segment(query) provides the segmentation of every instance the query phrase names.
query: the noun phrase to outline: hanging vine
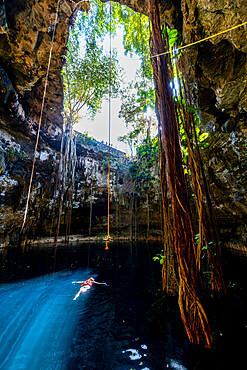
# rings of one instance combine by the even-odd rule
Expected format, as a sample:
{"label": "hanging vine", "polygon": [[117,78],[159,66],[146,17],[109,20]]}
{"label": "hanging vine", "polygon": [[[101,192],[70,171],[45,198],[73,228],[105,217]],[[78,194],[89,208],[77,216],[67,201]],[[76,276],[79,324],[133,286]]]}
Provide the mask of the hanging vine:
{"label": "hanging vine", "polygon": [[183,55],[180,57],[176,54],[174,61],[175,74],[179,77],[180,82],[178,85],[179,98],[175,100],[177,109],[178,120],[185,134],[188,153],[189,174],[192,182],[193,191],[195,196],[196,205],[198,216],[198,228],[197,259],[198,270],[201,270],[202,249],[207,250],[208,263],[211,273],[211,283],[212,289],[221,292],[225,292],[225,286],[222,269],[221,256],[218,239],[215,217],[210,197],[208,185],[206,179],[204,168],[199,146],[202,145],[200,138],[198,134],[198,125],[200,121],[197,111],[192,104],[187,82],[185,81],[185,59]]}
{"label": "hanging vine", "polygon": [[56,230],[55,229],[54,247],[57,248],[57,241],[59,233],[61,221],[62,214],[64,214],[65,234],[65,241],[68,242],[70,233],[71,221],[72,208],[74,185],[75,178],[76,156],[76,140],[73,134],[73,125],[71,120],[67,120],[66,124],[62,140],[61,139],[60,160],[58,172],[58,184],[55,190],[55,195],[57,195],[55,206],[58,210]]}
{"label": "hanging vine", "polygon": [[[162,169],[162,181],[164,208],[168,209],[164,213],[165,224],[167,218],[169,237],[166,241],[168,246],[164,248],[172,247],[165,252],[175,253],[178,266],[179,289],[179,306],[183,323],[184,323],[190,341],[194,343],[202,343],[210,348],[213,344],[213,339],[207,316],[201,302],[202,281],[198,264],[196,246],[194,240],[194,235],[192,215],[189,197],[187,189],[183,166],[178,118],[170,85],[171,78],[170,74],[171,66],[171,60],[169,55],[164,55],[165,49],[160,24],[158,5],[157,0],[149,0],[149,15],[152,27],[151,48],[152,55],[156,55],[152,59],[158,115],[160,138],[160,149],[161,164],[166,167]],[[169,205],[166,205],[167,195],[169,191]],[[168,277],[164,277],[165,282],[169,281]],[[173,235],[173,241],[170,237]],[[172,230],[173,234],[169,232]]]}
{"label": "hanging vine", "polygon": [[163,291],[171,295],[175,295],[177,290],[178,282],[175,266],[174,243],[174,236],[172,224],[171,219],[172,216],[170,206],[170,202],[168,196],[168,187],[166,173],[166,168],[165,157],[163,148],[161,140],[161,135],[159,135],[159,159],[160,175],[162,198],[162,203],[164,226],[164,254],[162,257],[163,262],[162,267],[162,283]]}

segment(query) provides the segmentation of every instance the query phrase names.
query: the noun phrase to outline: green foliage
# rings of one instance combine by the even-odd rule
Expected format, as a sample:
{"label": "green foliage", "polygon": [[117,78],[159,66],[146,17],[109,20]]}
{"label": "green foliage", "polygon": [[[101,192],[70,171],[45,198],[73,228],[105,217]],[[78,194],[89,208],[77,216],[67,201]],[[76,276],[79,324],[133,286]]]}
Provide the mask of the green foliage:
{"label": "green foliage", "polygon": [[[147,130],[144,115],[148,107],[154,110],[154,88],[152,80],[152,72],[149,55],[149,26],[147,17],[137,13],[125,6],[115,3],[111,3],[111,18],[110,15],[110,6],[97,0],[92,0],[89,15],[85,13],[79,13],[74,27],[71,31],[68,46],[67,63],[63,72],[64,76],[65,112],[65,116],[73,116],[73,122],[79,119],[79,112],[85,105],[89,114],[93,117],[101,105],[103,97],[107,96],[108,90],[109,68],[109,58],[104,56],[99,44],[110,30],[112,35],[116,34],[117,29],[121,26],[124,30],[124,47],[126,55],[135,53],[139,55],[141,60],[141,70],[137,80],[122,91],[122,104],[119,116],[124,119],[126,126],[131,126],[131,132],[119,138],[119,141],[127,142],[133,151],[133,145],[137,145],[139,138]],[[116,55],[113,52],[112,71],[112,87],[114,93],[118,88],[117,78],[118,79]],[[80,46],[82,42],[85,44],[85,50]]]}
{"label": "green foliage", "polygon": [[[206,254],[206,253],[210,248],[211,252],[214,247],[214,245],[213,241],[209,241],[207,245],[205,245],[201,248],[202,250],[202,258],[205,258]],[[198,246],[199,240],[199,234],[194,235],[195,245]],[[219,244],[221,244],[220,240],[218,243]],[[215,251],[214,254],[215,255],[216,255]]]}
{"label": "green foliage", "polygon": [[118,137],[118,141],[121,142],[127,143],[128,144],[131,151],[131,156],[133,156],[133,146],[137,145],[139,136],[142,131],[140,124],[139,127],[137,127],[133,129],[125,135]]}
{"label": "green foliage", "polygon": [[[138,79],[129,83],[127,87],[121,90],[121,96],[122,102],[119,114],[119,117],[123,119],[127,128],[131,130],[129,133],[123,136],[118,139],[119,141],[126,142],[129,146],[133,153],[133,145],[135,146],[147,136],[147,131],[150,130],[151,126],[156,124],[156,120],[152,115],[152,113],[154,117],[155,99],[155,94],[153,85],[150,80],[145,81],[142,79]],[[149,108],[149,116],[147,119],[146,114]]]}
{"label": "green foliage", "polygon": [[91,40],[92,36],[97,39],[103,40],[106,35],[111,31],[114,36],[117,24],[116,19],[112,10],[112,21],[110,27],[110,14],[109,5],[102,2],[98,0],[90,0],[90,9],[88,14],[86,13],[79,12],[76,21],[76,27],[78,28],[79,32],[84,34],[87,39]]}
{"label": "green foliage", "polygon": [[121,98],[122,102],[121,107],[119,114],[119,117],[124,119],[127,128],[129,124],[132,124],[138,121],[143,117],[143,113],[147,112],[148,107],[154,111],[155,101],[155,95],[153,86],[150,84],[145,86],[143,81],[139,80],[139,81],[130,82],[126,88],[121,90]]}
{"label": "green foliage", "polygon": [[[186,173],[190,174],[190,170],[186,166],[188,163],[188,153],[187,134],[191,140],[193,145],[197,141],[199,148],[206,148],[209,144],[205,141],[208,136],[208,133],[201,133],[200,129],[201,121],[199,115],[199,110],[193,105],[189,105],[185,99],[183,80],[182,76],[180,76],[176,65],[176,60],[180,58],[181,52],[177,52],[172,54],[171,61],[172,71],[171,75],[173,79],[171,83],[173,90],[175,104],[179,123],[180,135],[183,157],[183,161],[185,165],[185,174]],[[164,40],[167,45],[168,42],[168,49],[172,48],[173,46],[177,46],[181,45],[181,37],[176,29],[171,30],[167,27],[163,29],[162,35]],[[186,133],[184,127],[184,123],[187,122],[187,119],[191,119],[191,116],[194,122],[195,126],[195,132]]]}
{"label": "green foliage", "polygon": [[124,120],[126,127],[130,129],[129,133],[119,138],[119,140],[127,143],[131,149],[131,153],[133,156],[133,146],[137,145],[149,129],[147,126],[151,124],[151,120],[149,124],[143,114],[147,112],[148,107],[154,111],[155,103],[155,95],[154,91],[152,69],[149,56],[149,41],[150,35],[149,28],[148,17],[137,13],[127,7],[114,3],[112,6],[112,12],[115,23],[121,23],[124,29],[124,49],[126,54],[134,55],[132,54],[134,53],[140,56],[141,62],[141,69],[136,80],[131,82],[126,88],[122,89],[121,93],[122,105],[118,116]]}
{"label": "green foliage", "polygon": [[141,71],[146,78],[152,79],[152,72],[149,55],[149,36],[150,38],[148,17],[144,15],[135,12],[131,9],[118,3],[112,2],[111,7],[111,25],[110,22],[110,9],[109,5],[97,0],[91,0],[89,16],[84,13],[77,22],[81,31],[85,30],[86,37],[89,39],[93,36],[102,40],[107,33],[111,31],[112,35],[116,35],[117,29],[121,26],[124,30],[124,47],[125,53],[131,55],[135,53],[140,56],[142,63]]}
{"label": "green foliage", "polygon": [[188,111],[192,113],[193,115],[196,128],[195,127],[197,138],[199,148],[205,149],[204,148],[208,147],[208,143],[204,141],[207,139],[207,138],[209,134],[205,132],[203,133],[201,133],[200,129],[201,121],[199,115],[199,109],[197,109],[193,106],[192,105],[188,106]]}
{"label": "green foliage", "polygon": [[179,41],[179,35],[177,30],[176,29],[170,30],[167,26],[165,29],[164,27],[162,34],[164,39],[166,40],[166,37],[168,40],[169,48],[171,48],[176,45]]}
{"label": "green foliage", "polygon": [[[176,59],[178,59],[182,52],[178,52],[171,57],[172,75],[173,79],[172,81],[173,91],[175,104],[179,121],[180,137],[183,155],[183,160],[186,165],[188,160],[188,155],[187,136],[184,127],[183,122],[189,118],[184,114],[187,112],[192,115],[195,125],[195,132],[197,143],[200,148],[205,148],[209,145],[205,141],[208,136],[208,133],[201,133],[200,129],[201,121],[199,115],[199,110],[193,105],[188,105],[184,97],[184,91],[183,80],[179,74],[176,65]],[[175,46],[181,45],[181,37],[176,29],[171,30],[167,27],[163,29],[162,35],[164,40],[168,45],[169,49]],[[184,172],[188,173],[189,172],[186,167]],[[193,135],[189,134],[193,137]],[[195,136],[193,139],[195,140]]]}
{"label": "green foliage", "polygon": [[88,133],[86,133],[82,134],[84,133],[80,134],[81,135],[77,137],[77,140],[83,144],[85,145],[92,146],[94,142],[94,141],[93,137],[89,136]]}
{"label": "green foliage", "polygon": [[104,55],[102,46],[98,46],[94,33],[87,33],[85,50],[82,50],[81,42],[82,40],[82,28],[85,23],[81,21],[87,16],[81,12],[78,21],[71,30],[68,45],[68,51],[66,57],[66,63],[63,69],[64,95],[64,111],[66,118],[72,120],[74,124],[79,119],[82,108],[86,107],[91,119],[100,108],[104,97],[108,96],[109,92],[109,80],[111,72],[111,81],[112,97],[118,91],[119,85],[119,69],[115,54],[112,54],[111,63],[109,55]]}
{"label": "green foliage", "polygon": [[135,12],[129,8],[125,7],[120,7],[118,14],[119,20],[123,25],[124,29],[124,45],[125,53],[132,55],[135,53],[140,56],[141,60],[141,66],[142,76],[152,81],[153,76],[152,73],[152,69],[150,61],[149,42],[150,35],[148,19],[145,15],[139,14]]}
{"label": "green foliage", "polygon": [[157,255],[153,257],[154,262],[155,261],[159,261],[160,264],[163,265],[165,260],[166,256],[165,256],[161,254],[155,254]]}
{"label": "green foliage", "polygon": [[158,138],[156,137],[152,139],[149,135],[148,137],[144,139],[142,143],[137,149],[137,153],[133,164],[130,168],[130,172],[132,180],[135,184],[135,192],[140,195],[147,192],[154,188],[155,180],[156,180],[155,175],[154,169],[158,167]]}
{"label": "green foliage", "polygon": [[27,156],[28,158],[28,156],[25,151],[14,149],[16,148],[10,147],[12,148],[8,147],[7,146],[6,151],[9,155],[17,156],[19,159],[24,160]]}
{"label": "green foliage", "polygon": [[230,288],[236,288],[238,286],[238,282],[236,281],[229,281],[228,286]]}
{"label": "green foliage", "polygon": [[[201,122],[199,114],[199,110],[193,105],[188,105],[184,98],[181,99],[181,95],[178,94],[174,96],[175,104],[178,116],[179,123],[180,137],[182,149],[183,157],[183,161],[186,165],[188,161],[188,155],[187,136],[184,127],[183,122],[189,118],[185,114],[186,110],[190,116],[191,114],[195,124],[195,133],[189,133],[192,139],[192,142],[195,143],[195,138],[197,141],[199,148],[204,149],[208,147],[208,144],[206,140],[209,134],[205,132],[202,133],[200,128],[201,126]],[[190,173],[190,171],[185,167],[185,173]]]}

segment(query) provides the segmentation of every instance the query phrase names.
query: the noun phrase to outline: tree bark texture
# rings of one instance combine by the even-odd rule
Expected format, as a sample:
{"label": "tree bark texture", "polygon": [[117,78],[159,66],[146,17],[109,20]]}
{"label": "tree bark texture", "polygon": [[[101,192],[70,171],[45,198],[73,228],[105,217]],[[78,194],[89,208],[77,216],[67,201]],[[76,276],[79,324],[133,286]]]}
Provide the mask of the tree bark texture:
{"label": "tree bark texture", "polygon": [[[187,190],[182,162],[182,157],[178,123],[176,117],[175,107],[170,86],[169,72],[168,67],[169,60],[164,54],[156,57],[152,57],[153,61],[156,98],[158,105],[159,128],[165,159],[167,175],[167,182],[171,198],[172,210],[172,217],[174,236],[174,248],[178,262],[179,284],[179,305],[182,319],[186,329],[189,338],[192,343],[202,343],[210,348],[213,343],[213,339],[207,317],[199,297],[201,286],[202,288],[200,275],[196,261],[196,250],[193,236],[192,219],[189,198]],[[161,54],[165,52],[161,31],[157,0],[149,0],[149,15],[152,27],[152,55]]]}

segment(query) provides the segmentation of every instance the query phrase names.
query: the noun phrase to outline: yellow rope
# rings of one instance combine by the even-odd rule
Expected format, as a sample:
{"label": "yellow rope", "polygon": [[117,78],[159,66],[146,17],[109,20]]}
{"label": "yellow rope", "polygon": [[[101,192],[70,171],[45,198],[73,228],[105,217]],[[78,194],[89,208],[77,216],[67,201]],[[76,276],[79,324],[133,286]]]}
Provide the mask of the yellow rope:
{"label": "yellow rope", "polygon": [[26,204],[23,221],[21,229],[21,234],[23,232],[26,220],[28,209],[31,191],[35,165],[37,149],[38,145],[40,132],[41,124],[43,113],[45,101],[47,87],[48,81],[48,77],[50,68],[52,52],[55,34],[57,21],[58,17],[59,6],[60,0],[58,0],[57,4],[56,15],[54,26],[51,43],[50,51],[47,69],[45,81],[45,85],[44,90],[42,102],[40,115],[38,125],[36,140],[33,160],[31,173],[28,191],[27,199]]}
{"label": "yellow rope", "polygon": [[108,151],[108,221],[107,236],[107,240],[110,236],[110,149],[111,139],[110,135],[111,131],[111,64],[112,60],[111,59],[112,55],[111,40],[111,23],[112,17],[111,0],[110,3],[110,44],[109,48],[110,60],[109,79],[109,141],[108,146],[109,144]]}
{"label": "yellow rope", "polygon": [[110,56],[109,75],[109,124],[108,128],[109,132],[108,154],[108,214],[107,233],[106,245],[105,250],[109,249],[108,247],[108,243],[111,239],[110,234],[110,149],[111,139],[110,135],[111,131],[111,66],[112,58],[111,35],[112,17],[111,0],[110,3],[110,41],[109,52]]}
{"label": "yellow rope", "polygon": [[108,224],[107,233],[107,237],[110,237],[110,144],[109,142],[108,157]]}
{"label": "yellow rope", "polygon": [[186,45],[179,47],[178,48],[174,50],[166,51],[166,52],[150,56],[152,57],[152,58],[171,53],[187,48],[200,43],[208,40],[235,29],[245,25],[247,24],[247,22],[244,22],[244,23],[234,26],[226,30],[224,30],[220,32],[202,39]]}

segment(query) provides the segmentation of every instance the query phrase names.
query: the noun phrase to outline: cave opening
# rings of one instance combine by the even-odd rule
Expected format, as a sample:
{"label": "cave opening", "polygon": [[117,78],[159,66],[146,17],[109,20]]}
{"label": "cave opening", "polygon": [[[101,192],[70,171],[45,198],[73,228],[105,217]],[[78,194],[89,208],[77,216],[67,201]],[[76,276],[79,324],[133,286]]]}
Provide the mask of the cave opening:
{"label": "cave opening", "polygon": [[[65,241],[79,240],[80,236],[101,239],[106,234],[107,221],[111,223],[114,237],[118,239],[125,238],[137,242],[142,239],[159,241],[163,243],[154,259],[158,260],[162,268],[162,290],[169,295],[178,295],[180,312],[189,340],[193,343],[213,348],[213,334],[206,312],[210,307],[210,295],[220,296],[219,292],[225,290],[220,259],[221,253],[214,213],[215,203],[211,201],[207,180],[214,175],[214,167],[227,150],[224,146],[212,159],[209,170],[205,172],[202,154],[210,143],[210,130],[200,131],[202,126],[201,116],[192,95],[191,81],[195,76],[186,72],[191,70],[191,60],[176,52],[169,59],[171,42],[179,43],[178,32],[174,29],[161,26],[157,1],[149,1],[149,8],[152,36],[145,34],[145,23],[140,15],[130,18],[125,48],[130,52],[138,51],[143,56],[151,45],[151,69],[144,57],[141,62],[141,77],[134,100],[124,92],[122,96],[126,104],[121,107],[121,116],[129,126],[138,120],[138,125],[133,125],[130,133],[122,135],[121,141],[137,148],[135,157],[129,160],[124,154],[108,145],[111,156],[111,205],[108,217],[106,213],[108,199],[106,180],[110,174],[107,157],[108,153],[106,144],[93,139],[90,135],[73,132],[73,127],[78,118],[73,114],[68,114],[72,101],[78,93],[87,98],[91,91],[86,83],[89,79],[82,67],[86,65],[92,72],[92,63],[98,67],[94,82],[100,88],[92,101],[87,100],[91,114],[96,113],[104,93],[109,93],[109,65],[106,55],[101,55],[93,34],[90,35],[90,26],[96,25],[101,33],[104,27],[109,31],[109,22],[102,22],[103,18],[92,17],[87,27],[87,40],[83,47],[87,51],[80,60],[80,55],[69,57],[79,44],[76,29],[69,42],[58,69],[63,65],[64,97],[64,122],[71,122],[63,126],[63,136],[56,128],[58,117],[56,113],[61,107],[61,95],[57,94],[57,101],[49,97],[42,121],[40,141],[37,145],[37,167],[34,173],[33,186],[29,193],[31,202],[27,207],[25,228],[21,240],[23,244],[34,237],[55,236],[54,246],[63,239],[58,234],[65,236]],[[237,76],[236,91],[241,91],[236,98],[225,100],[218,85],[223,82],[213,67],[209,57],[205,59],[206,47],[197,48],[199,55],[195,69],[196,76],[202,84],[198,91],[198,101],[204,112],[203,118],[211,119],[211,127],[234,142],[236,122],[242,128],[245,116],[244,111],[236,116],[237,104],[244,94],[240,79],[245,61],[245,53],[238,51],[228,41],[211,48],[212,52],[219,51],[219,62],[224,73],[226,86],[231,91],[232,81],[227,85],[229,79]],[[1,192],[0,199],[6,208],[6,220],[13,214],[17,223],[10,221],[2,233],[4,239],[15,243],[19,238],[19,225],[22,219],[28,180],[32,166],[32,151],[24,130],[21,126],[20,144],[15,144],[14,140],[19,135],[5,128],[6,116],[5,111],[1,120],[5,131],[0,138],[6,147],[0,157]],[[13,85],[8,75],[16,67],[8,60],[8,66],[1,70],[0,81],[7,81],[8,92],[1,90],[5,105],[11,114],[10,127],[17,127],[27,115],[29,106],[36,112],[44,84],[44,73],[35,86],[25,90],[21,85],[25,77],[19,65],[20,73],[13,81],[21,79],[21,83]],[[53,36],[58,35],[60,25],[52,12],[47,30],[34,26],[32,32],[38,32],[33,49],[40,61],[48,52],[48,45]],[[152,122],[147,113],[147,107],[156,112],[158,117],[158,135],[150,136]],[[234,167],[244,168],[240,160],[241,155],[238,149],[233,148],[231,152]],[[50,59],[52,69],[46,89],[56,82],[53,73],[57,52]],[[37,119],[24,124],[30,127],[29,138],[37,132]],[[234,199],[241,204],[245,193],[238,187],[234,194]],[[72,85],[78,85],[75,78],[76,72],[83,82],[71,96]],[[123,10],[118,13],[115,7],[113,12],[116,17],[121,16],[126,21],[128,12]],[[222,58],[223,44],[228,45],[227,59]],[[117,75],[117,67],[113,58],[111,73]],[[195,7],[195,22],[201,13],[200,7]],[[149,76],[154,77],[154,87],[149,88]],[[143,36],[152,39],[144,48]],[[185,3],[186,21],[191,10]],[[6,63],[6,50],[1,57],[1,64]],[[33,54],[25,49],[23,56],[28,58]],[[46,42],[46,54],[39,51]],[[9,41],[14,40],[12,31],[8,33]],[[63,2],[63,8],[68,12],[68,2]],[[133,349],[131,356],[139,356],[138,351]],[[59,250],[55,249],[54,268]],[[74,61],[81,67],[73,70]],[[113,91],[117,90],[117,80],[113,84]],[[75,101],[79,112],[82,105]],[[56,124],[50,125],[52,116]],[[231,288],[235,288],[235,283],[231,281]],[[12,9],[10,20],[15,16]],[[19,104],[26,102],[25,109]],[[50,149],[44,147],[49,141]],[[229,164],[229,173],[234,171]],[[8,22],[8,11],[4,16]],[[172,367],[172,360],[166,364]],[[130,251],[137,254],[136,248]],[[85,64],[86,55],[90,55]],[[138,143],[137,136],[142,136]],[[59,140],[54,139],[58,133]],[[10,172],[14,180],[9,177]]]}
{"label": "cave opening", "polygon": [[[159,128],[156,144],[162,176],[161,189],[163,208],[162,216],[165,227],[164,235],[165,241],[163,263],[163,290],[171,294],[179,293],[179,305],[182,318],[190,341],[197,344],[202,342],[209,347],[213,347],[213,338],[206,314],[199,298],[202,290],[201,267],[202,249],[207,248],[208,267],[211,271],[211,280],[212,290],[225,291],[222,273],[220,252],[213,210],[208,189],[199,148],[195,116],[191,110],[190,94],[184,79],[177,83],[175,90],[179,90],[180,96],[175,97],[176,103],[180,98],[181,106],[175,105],[170,84],[175,86],[174,78],[179,81],[180,73],[183,73],[184,65],[180,58],[180,65],[166,55],[165,46],[169,54],[172,43],[177,42],[175,33],[160,26],[158,3],[150,0],[149,7],[149,42],[151,51],[150,68],[154,77],[156,101],[155,102]],[[64,123],[55,189],[56,196],[53,207],[53,219],[56,223],[54,246],[56,250],[62,215],[64,220],[65,232],[65,241],[69,241],[77,160],[76,143],[73,126],[78,119],[82,108],[86,105],[91,114],[95,114],[101,103],[104,96],[108,94],[109,106],[109,128],[107,189],[108,193],[107,237],[106,249],[108,249],[107,243],[110,239],[110,132],[110,114],[112,91],[117,88],[117,72],[116,61],[112,55],[111,43],[112,23],[112,9],[110,1],[109,25],[110,37],[109,59],[102,55],[96,39],[97,27],[105,25],[107,17],[91,17],[87,29],[86,43],[84,56],[80,40],[82,25],[74,24],[70,34],[68,49],[63,72],[64,90]],[[198,225],[192,217],[190,202],[186,185],[186,180],[191,183],[195,198],[195,208],[198,214]],[[131,219],[130,224],[130,238],[133,239],[133,209],[137,207],[137,199],[133,198],[136,189],[135,179],[130,194]],[[182,141],[181,132],[185,132],[187,148],[187,165],[191,170],[186,169],[187,179],[185,175],[181,145]],[[146,201],[147,207],[147,238],[149,238],[150,220],[149,195],[150,185],[147,181],[142,188],[148,190]],[[89,235],[92,231],[92,199],[93,193],[92,178],[88,178],[91,183],[90,198]],[[35,158],[33,164],[22,230],[23,230],[28,209]],[[142,21],[140,16],[140,30],[141,39],[135,48],[144,54]],[[51,48],[39,126],[40,127],[51,58]],[[153,146],[150,134],[150,125],[148,125],[145,145]],[[148,72],[144,68],[145,61],[143,60],[142,74],[145,88],[145,78]],[[53,28],[52,42],[53,43],[59,7],[57,11]],[[125,12],[120,10],[117,19],[125,20]],[[130,137],[135,139],[135,135],[140,129],[136,126]],[[147,94],[144,89],[144,103],[147,107]],[[137,230],[136,223],[138,217],[135,213],[135,234]],[[38,130],[35,153],[38,145],[39,132]],[[194,240],[195,231],[198,233],[198,240]],[[85,23],[85,18],[81,15],[80,21]],[[182,121],[182,130],[178,127]],[[169,254],[174,256],[168,260]],[[145,181],[148,174],[144,173]],[[101,29],[98,36],[102,36]],[[99,8],[102,3],[97,3]],[[58,217],[55,211],[57,207]],[[130,173],[134,171],[133,166]]]}

